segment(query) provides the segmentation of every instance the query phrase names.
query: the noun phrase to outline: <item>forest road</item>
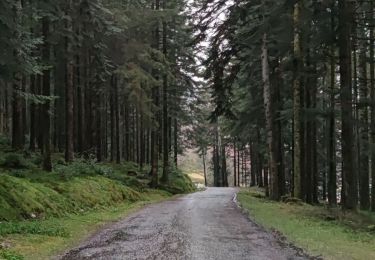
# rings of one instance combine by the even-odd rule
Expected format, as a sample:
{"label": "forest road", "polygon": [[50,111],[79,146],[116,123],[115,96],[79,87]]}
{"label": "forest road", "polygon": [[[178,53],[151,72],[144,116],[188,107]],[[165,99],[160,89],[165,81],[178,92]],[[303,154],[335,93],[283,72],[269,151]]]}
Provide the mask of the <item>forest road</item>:
{"label": "forest road", "polygon": [[99,232],[85,242],[79,247],[69,252],[59,259],[66,260],[93,259],[104,259],[108,260],[125,259],[133,260],[140,259],[180,259],[215,260],[228,259],[239,260],[243,259],[266,260],[303,259],[309,259],[297,250],[279,241],[273,234],[269,233],[251,221],[243,214],[234,201],[235,194],[239,190],[232,188],[209,188],[204,191],[191,194],[168,201],[148,206],[106,229]]}

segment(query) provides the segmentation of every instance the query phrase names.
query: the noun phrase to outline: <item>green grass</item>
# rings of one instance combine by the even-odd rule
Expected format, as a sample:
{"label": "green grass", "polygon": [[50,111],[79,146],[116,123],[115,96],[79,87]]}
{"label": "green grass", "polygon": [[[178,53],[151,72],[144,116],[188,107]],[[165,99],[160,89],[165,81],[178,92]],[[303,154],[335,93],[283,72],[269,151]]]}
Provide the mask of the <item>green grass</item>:
{"label": "green grass", "polygon": [[323,206],[319,207],[304,204],[300,205],[272,202],[266,199],[258,192],[242,190],[238,195],[238,199],[243,208],[249,211],[251,218],[268,229],[276,230],[280,232],[296,245],[307,250],[311,254],[316,256],[321,255],[326,259],[356,259],[360,260],[375,259],[375,232],[374,228],[375,216],[369,213],[343,213],[339,210],[329,210]]}
{"label": "green grass", "polygon": [[70,215],[59,218],[52,218],[43,220],[16,222],[6,222],[0,223],[0,243],[8,245],[10,248],[0,250],[0,259],[33,259],[37,260],[48,259],[57,254],[61,253],[74,246],[88,236],[105,225],[120,219],[124,217],[147,204],[160,201],[170,197],[169,193],[162,191],[146,190],[141,196],[141,200],[136,202],[128,202],[102,209],[93,211],[79,215]]}

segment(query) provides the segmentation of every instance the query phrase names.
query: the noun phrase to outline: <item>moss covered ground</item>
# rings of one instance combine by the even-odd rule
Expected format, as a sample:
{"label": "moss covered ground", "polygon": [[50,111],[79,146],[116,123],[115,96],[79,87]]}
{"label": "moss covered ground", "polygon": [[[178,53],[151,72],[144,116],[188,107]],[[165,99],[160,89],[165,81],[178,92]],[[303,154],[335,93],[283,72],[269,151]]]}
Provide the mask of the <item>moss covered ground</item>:
{"label": "moss covered ground", "polygon": [[24,260],[22,259],[38,260],[51,259],[52,257],[62,253],[68,249],[73,247],[96,231],[100,229],[105,225],[123,218],[138,209],[148,204],[158,202],[170,198],[171,194],[164,191],[156,190],[145,190],[141,195],[140,200],[135,202],[124,202],[116,205],[89,211],[78,214],[68,214],[62,217],[55,218],[55,217],[42,220],[33,220],[5,222],[0,222],[0,259],[13,260]]}
{"label": "moss covered ground", "polygon": [[[38,165],[39,159],[37,155],[26,155],[18,153],[0,153],[0,221],[6,221],[32,219],[43,219],[51,217],[61,217],[67,214],[75,214],[110,206],[125,202],[132,202],[139,201],[143,192],[148,189],[150,181],[149,171],[146,166],[142,171],[135,163],[112,164],[106,163],[100,164],[90,160],[77,160],[67,166],[60,155],[54,155],[54,171],[50,173],[42,171]],[[168,183],[160,184],[159,189],[175,194],[188,193],[194,191],[195,187],[189,178],[178,169],[170,167],[170,177]]]}
{"label": "moss covered ground", "polygon": [[161,185],[158,190],[149,190],[150,181],[149,168],[145,167],[141,170],[138,165],[131,163],[116,164],[106,163],[98,163],[93,160],[79,159],[70,164],[65,164],[62,154],[53,154],[53,173],[41,171],[41,155],[36,153],[20,152],[15,152],[10,149],[8,144],[0,141],[0,259],[46,259],[66,246],[70,246],[102,224],[122,217],[132,210],[140,207],[145,204],[167,198],[175,194],[188,193],[194,191],[195,187],[189,178],[178,169],[171,167],[169,182]]}

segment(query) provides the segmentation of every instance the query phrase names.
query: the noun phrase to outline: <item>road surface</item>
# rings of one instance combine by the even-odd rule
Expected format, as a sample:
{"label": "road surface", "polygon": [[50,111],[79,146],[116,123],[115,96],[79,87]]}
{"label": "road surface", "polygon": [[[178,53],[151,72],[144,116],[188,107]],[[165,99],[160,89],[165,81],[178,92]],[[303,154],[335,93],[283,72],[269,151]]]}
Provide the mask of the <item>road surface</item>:
{"label": "road surface", "polygon": [[300,255],[299,251],[282,243],[275,237],[248,219],[237,206],[233,199],[237,191],[233,188],[209,188],[205,191],[199,192],[161,203],[151,205],[106,229],[99,232],[80,246],[64,255],[59,259],[66,260],[93,259],[104,259],[108,260],[125,259],[133,260],[140,259],[168,259],[225,260],[229,259],[234,260],[250,259],[259,260],[309,259],[305,256]]}

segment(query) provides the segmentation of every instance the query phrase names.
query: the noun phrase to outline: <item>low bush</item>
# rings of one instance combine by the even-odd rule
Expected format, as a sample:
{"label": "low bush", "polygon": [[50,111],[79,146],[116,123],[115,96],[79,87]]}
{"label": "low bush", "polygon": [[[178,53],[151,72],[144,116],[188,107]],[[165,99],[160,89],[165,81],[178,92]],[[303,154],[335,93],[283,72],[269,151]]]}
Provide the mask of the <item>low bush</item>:
{"label": "low bush", "polygon": [[10,139],[3,135],[0,135],[0,150],[2,151],[10,149],[11,142]]}
{"label": "low bush", "polygon": [[173,166],[170,169],[169,177],[169,181],[165,184],[161,183],[160,188],[169,192],[173,194],[181,194],[193,192],[197,189],[196,188],[190,178],[179,169]]}
{"label": "low bush", "polygon": [[6,168],[17,169],[26,169],[31,167],[31,164],[24,158],[22,154],[16,153],[5,153],[0,159],[0,167]]}
{"label": "low bush", "polygon": [[87,176],[93,176],[98,175],[107,176],[111,175],[114,172],[111,168],[101,164],[99,164],[92,160],[88,160],[78,159],[76,160],[70,164],[62,164],[62,163],[55,165],[55,172],[59,174],[67,177],[78,176],[86,175]]}

